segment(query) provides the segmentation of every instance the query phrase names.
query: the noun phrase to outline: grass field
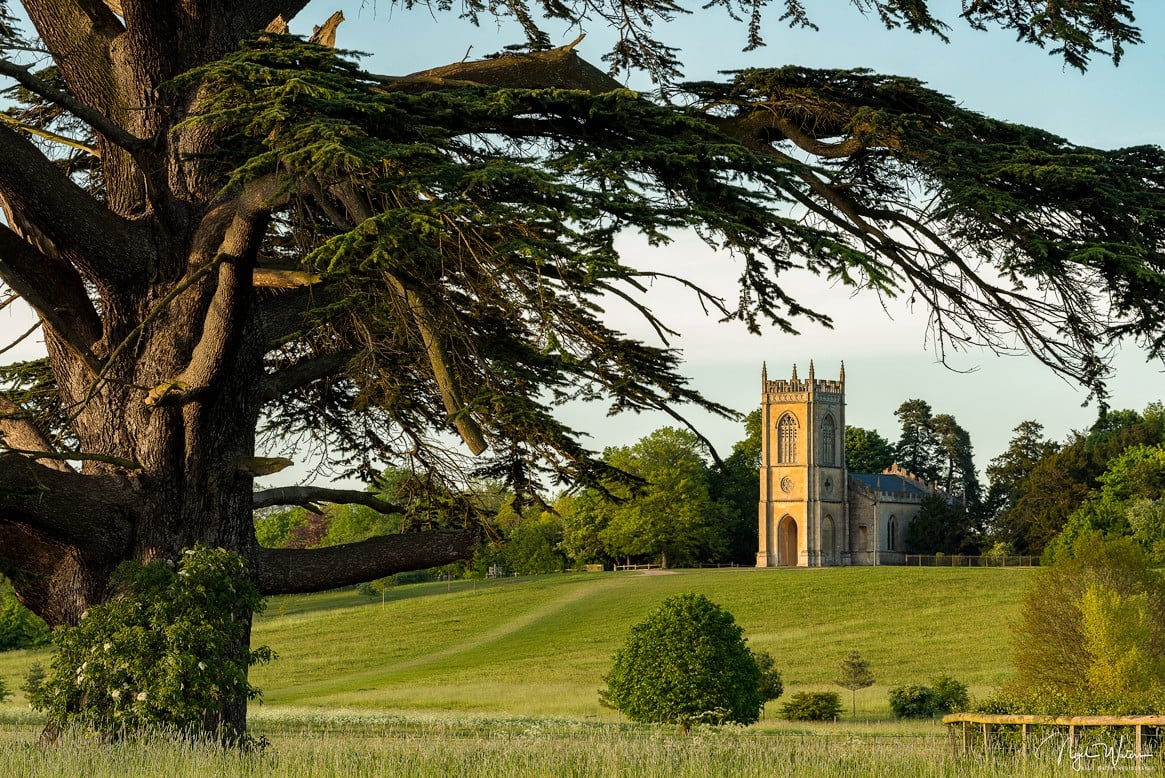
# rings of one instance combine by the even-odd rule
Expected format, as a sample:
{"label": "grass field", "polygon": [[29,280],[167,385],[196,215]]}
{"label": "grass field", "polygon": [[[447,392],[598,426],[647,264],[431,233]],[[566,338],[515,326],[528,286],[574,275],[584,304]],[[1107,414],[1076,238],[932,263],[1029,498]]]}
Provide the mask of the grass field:
{"label": "grass field", "polygon": [[[383,601],[350,590],[273,599],[255,624],[253,642],[274,648],[280,659],[253,671],[252,679],[264,691],[264,705],[252,707],[252,729],[275,744],[266,756],[215,755],[213,748],[176,756],[172,774],[220,773],[205,760],[230,759],[237,774],[302,774],[303,760],[319,765],[321,775],[479,774],[468,767],[484,760],[494,767],[480,774],[643,775],[1010,775],[1026,765],[979,773],[947,756],[940,725],[890,721],[886,688],[948,673],[981,695],[1008,677],[1010,628],[1028,569],[881,568],[683,570],[672,574],[584,573],[486,581],[413,585],[391,590]],[[843,655],[857,649],[870,663],[877,685],[858,693],[858,720],[818,727],[793,726],[776,718],[778,700],[758,726],[686,739],[656,728],[632,727],[598,703],[597,690],[629,628],[668,595],[690,591],[705,594],[734,613],[753,646],[775,656],[787,690],[829,689],[849,694],[832,685]],[[32,774],[54,774],[66,762],[97,759],[89,774],[146,775],[118,759],[140,759],[143,771],[158,760],[142,746],[111,751],[88,744],[92,754],[55,757],[32,747],[36,721],[19,695],[1,707],[0,774],[17,776],[2,763],[39,765]],[[15,688],[30,663],[48,659],[44,651],[0,653],[0,677]],[[433,772],[419,772],[409,759],[430,765]]]}

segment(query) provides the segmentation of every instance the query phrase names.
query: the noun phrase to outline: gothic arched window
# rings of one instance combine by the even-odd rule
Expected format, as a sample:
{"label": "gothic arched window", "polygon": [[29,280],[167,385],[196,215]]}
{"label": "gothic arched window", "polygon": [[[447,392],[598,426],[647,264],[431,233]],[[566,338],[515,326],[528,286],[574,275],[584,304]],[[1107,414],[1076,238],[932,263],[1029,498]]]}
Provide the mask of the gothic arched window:
{"label": "gothic arched window", "polygon": [[785,414],[779,420],[777,426],[777,462],[783,464],[792,463],[796,461],[797,420],[790,414]]}
{"label": "gothic arched window", "polygon": [[887,524],[887,550],[893,551],[896,550],[896,544],[897,524],[896,517],[892,515],[889,518]]}
{"label": "gothic arched window", "polygon": [[837,444],[836,446],[837,432],[836,425],[831,415],[827,415],[822,419],[821,430],[821,464],[827,466],[833,466],[837,464]]}

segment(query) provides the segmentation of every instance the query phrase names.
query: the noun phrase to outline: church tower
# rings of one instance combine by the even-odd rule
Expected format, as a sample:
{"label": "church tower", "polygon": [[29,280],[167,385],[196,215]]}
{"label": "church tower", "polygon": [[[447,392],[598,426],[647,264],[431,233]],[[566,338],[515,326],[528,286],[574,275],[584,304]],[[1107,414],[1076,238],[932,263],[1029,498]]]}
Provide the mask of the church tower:
{"label": "church tower", "polygon": [[850,563],[847,474],[844,459],[844,363],[838,381],[816,379],[811,361],[806,381],[799,379],[794,365],[791,379],[768,380],[767,367],[762,367],[762,446],[760,479],[758,567],[789,566],[826,566]]}

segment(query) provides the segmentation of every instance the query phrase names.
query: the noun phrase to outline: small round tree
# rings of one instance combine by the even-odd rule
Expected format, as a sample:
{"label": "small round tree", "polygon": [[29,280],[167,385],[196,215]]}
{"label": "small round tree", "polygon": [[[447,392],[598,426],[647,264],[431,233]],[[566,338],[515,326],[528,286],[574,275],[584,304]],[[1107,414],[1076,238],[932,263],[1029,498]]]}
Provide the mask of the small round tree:
{"label": "small round tree", "polygon": [[731,614],[702,595],[683,594],[669,598],[643,621],[633,627],[625,644],[615,655],[612,669],[605,679],[608,687],[600,693],[600,700],[638,722],[678,723],[686,729],[694,722],[703,721],[714,723],[731,722],[750,724],[757,720],[763,703],[759,692],[760,672],[740,628]]}

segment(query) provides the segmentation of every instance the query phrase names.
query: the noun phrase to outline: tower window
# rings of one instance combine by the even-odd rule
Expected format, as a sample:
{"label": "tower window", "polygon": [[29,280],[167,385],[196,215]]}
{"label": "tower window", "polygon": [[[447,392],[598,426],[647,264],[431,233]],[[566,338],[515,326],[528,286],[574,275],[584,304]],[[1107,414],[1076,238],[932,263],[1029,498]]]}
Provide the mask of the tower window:
{"label": "tower window", "polygon": [[836,423],[831,415],[826,415],[822,421],[821,428],[821,464],[828,466],[834,466],[837,462],[837,447],[836,443],[837,435]]}
{"label": "tower window", "polygon": [[793,463],[796,459],[797,423],[794,417],[790,414],[785,414],[779,420],[777,426],[777,462],[782,464]]}

